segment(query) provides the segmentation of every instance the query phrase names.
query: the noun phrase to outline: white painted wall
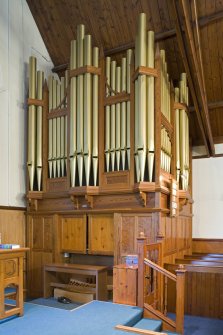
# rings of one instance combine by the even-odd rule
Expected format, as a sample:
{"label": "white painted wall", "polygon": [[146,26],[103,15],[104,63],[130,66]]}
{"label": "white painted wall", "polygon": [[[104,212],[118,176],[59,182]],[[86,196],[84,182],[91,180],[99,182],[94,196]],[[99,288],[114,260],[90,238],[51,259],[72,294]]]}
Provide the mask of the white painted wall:
{"label": "white painted wall", "polygon": [[198,159],[193,160],[193,197],[194,201],[193,210],[194,214],[193,221],[193,238],[223,238],[223,157],[218,158],[214,158]]}
{"label": "white painted wall", "polygon": [[0,206],[25,206],[25,193],[26,189],[25,185],[26,161],[26,131],[27,109],[28,77],[28,62],[31,55],[37,57],[37,67],[45,72],[47,77],[53,65],[41,37],[27,4],[25,0],[0,0]]}

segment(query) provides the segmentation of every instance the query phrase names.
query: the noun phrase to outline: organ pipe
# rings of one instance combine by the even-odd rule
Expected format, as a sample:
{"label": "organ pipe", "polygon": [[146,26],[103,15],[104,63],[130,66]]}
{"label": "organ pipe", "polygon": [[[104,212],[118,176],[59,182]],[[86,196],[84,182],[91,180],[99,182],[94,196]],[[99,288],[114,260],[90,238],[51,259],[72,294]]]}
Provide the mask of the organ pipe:
{"label": "organ pipe", "polygon": [[[126,160],[126,148],[127,142],[126,144],[127,136],[127,120],[126,109],[127,105],[126,102],[122,102],[121,105],[121,149],[122,165],[122,169],[125,170]],[[122,92],[126,92],[127,78],[127,70],[126,57],[123,57],[122,59],[121,74],[121,90]]]}
{"label": "organ pipe", "polygon": [[[77,155],[78,169],[79,181],[79,185],[82,186],[83,180],[83,156],[84,146],[83,148],[84,142],[84,123],[83,125],[84,117],[84,104],[83,100],[84,96],[84,78],[83,74],[79,74],[77,78],[77,95],[78,99],[77,100]],[[77,67],[83,67],[84,61],[84,37],[85,29],[84,25],[78,25],[77,30]]]}
{"label": "organ pipe", "polygon": [[[128,169],[130,169],[130,106],[130,101],[127,101],[127,106],[126,125],[126,139],[127,155],[128,165]],[[127,60],[127,64],[126,75],[127,83],[126,87],[127,89],[127,93],[130,94],[131,88],[131,69],[132,57],[133,53],[132,49],[128,49],[127,52],[126,58]]]}
{"label": "organ pipe", "polygon": [[[111,125],[110,115],[111,113],[110,106],[106,106],[105,111],[105,149],[106,165],[106,169],[107,173],[109,171],[110,161],[110,151],[111,147],[110,138],[110,123]],[[106,75],[107,83],[110,87],[111,83],[111,59],[110,57],[106,57]],[[107,86],[106,88],[106,96],[109,96],[110,94],[109,88]]]}
{"label": "organ pipe", "polygon": [[[84,163],[85,167],[86,185],[89,186],[90,174],[91,163],[92,153],[92,87],[91,74],[89,73],[85,73],[84,76]],[[92,54],[91,39],[91,35],[85,35],[84,40],[84,65],[92,65]]]}
{"label": "organ pipe", "polygon": [[[93,74],[93,90],[92,94],[93,104],[93,108],[92,112],[93,116],[93,142],[92,146],[93,174],[94,186],[98,185],[97,184],[98,166],[98,111],[99,107],[98,96],[98,85],[99,83],[97,74]],[[94,46],[93,51],[93,66],[98,67],[99,65],[99,48]]]}
{"label": "organ pipe", "polygon": [[[39,192],[41,190],[42,172],[42,110],[42,106],[37,106],[37,132],[36,136],[37,144],[36,150],[37,158],[36,156],[37,170],[37,187]],[[37,99],[42,100],[43,98],[43,87],[44,75],[42,71],[38,71],[37,74]]]}
{"label": "organ pipe", "polygon": [[[28,166],[29,182],[30,189],[32,192],[34,185],[35,170],[36,160],[36,108],[34,105],[30,105],[28,111],[28,157],[27,166]],[[29,60],[29,98],[34,99],[36,98],[36,58],[34,57],[30,57]]]}

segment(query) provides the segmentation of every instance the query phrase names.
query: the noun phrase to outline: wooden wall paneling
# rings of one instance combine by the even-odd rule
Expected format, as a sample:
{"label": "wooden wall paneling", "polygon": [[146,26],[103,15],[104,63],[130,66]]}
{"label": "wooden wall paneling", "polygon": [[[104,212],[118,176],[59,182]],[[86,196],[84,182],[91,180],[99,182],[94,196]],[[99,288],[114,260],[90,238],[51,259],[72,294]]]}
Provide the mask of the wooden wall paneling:
{"label": "wooden wall paneling", "polygon": [[223,253],[223,239],[219,239],[193,238],[192,243],[192,252],[195,253]]}
{"label": "wooden wall paneling", "polygon": [[31,297],[38,297],[42,296],[43,292],[43,267],[46,263],[54,261],[54,219],[53,215],[48,215],[44,216],[38,215],[27,215],[27,243],[30,250],[27,256],[28,260],[28,295]]}
{"label": "wooden wall paneling", "polygon": [[88,253],[90,254],[94,254],[113,255],[114,251],[114,221],[113,214],[99,214],[95,215],[89,215],[88,220],[89,235],[88,236],[89,242],[88,249]]}
{"label": "wooden wall paneling", "polygon": [[[191,315],[195,315],[205,317],[218,318],[223,319],[223,296],[222,292],[223,284],[223,267],[211,267],[203,266],[185,265],[187,270],[186,274],[185,289],[185,314]],[[168,301],[169,311],[174,311],[175,306],[174,303],[175,292],[172,286],[169,291],[168,297]],[[178,265],[171,265],[169,264],[165,266],[169,271],[174,272]]]}
{"label": "wooden wall paneling", "polygon": [[75,215],[69,216],[67,215],[61,216],[60,220],[61,230],[61,251],[63,252],[82,253],[86,254],[87,244],[86,236],[87,232],[87,222],[86,215],[82,214],[80,215]]}

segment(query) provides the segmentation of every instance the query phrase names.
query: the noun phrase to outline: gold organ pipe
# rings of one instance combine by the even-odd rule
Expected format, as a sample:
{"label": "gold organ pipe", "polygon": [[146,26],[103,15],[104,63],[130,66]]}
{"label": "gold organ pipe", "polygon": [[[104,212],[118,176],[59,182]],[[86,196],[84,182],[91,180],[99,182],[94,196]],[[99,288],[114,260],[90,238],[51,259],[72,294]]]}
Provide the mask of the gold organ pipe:
{"label": "gold organ pipe", "polygon": [[[127,126],[126,133],[126,139],[127,155],[128,165],[128,169],[130,169],[130,101],[127,101],[127,113],[126,117],[127,121],[126,122]],[[126,89],[127,87],[127,93],[131,94],[131,65],[132,61],[133,53],[132,49],[128,49],[126,59],[127,57],[127,65],[126,76],[127,84]]]}
{"label": "gold organ pipe", "polygon": [[[176,143],[176,163],[177,181],[179,184],[180,176],[180,132],[179,115],[179,109],[176,109],[175,112],[175,125]],[[175,102],[179,103],[179,89],[177,86],[175,89]]]}
{"label": "gold organ pipe", "polygon": [[[77,145],[77,92],[77,79],[76,77],[72,77],[70,83],[70,151],[69,155],[70,163],[70,169],[71,187],[75,187],[76,177],[76,169],[77,161],[76,163]],[[72,39],[71,44],[70,70],[76,69],[77,65],[77,41]]]}
{"label": "gold organ pipe", "polygon": [[[93,166],[93,172],[94,186],[98,185],[97,184],[98,166],[98,116],[99,104],[98,97],[99,89],[98,85],[99,85],[98,75],[94,74],[93,77],[93,89],[92,87],[93,93],[92,91],[93,109],[92,111],[93,115],[93,142],[92,146]],[[93,51],[93,66],[98,67],[99,65],[99,48],[94,46]]]}
{"label": "gold organ pipe", "polygon": [[[121,107],[121,149],[122,165],[122,169],[125,170],[126,154],[126,148],[127,128],[127,120],[126,109],[127,105],[126,102],[122,102]],[[126,57],[123,57],[122,59],[121,74],[121,90],[122,92],[126,92],[127,76],[127,68]]]}
{"label": "gold organ pipe", "polygon": [[[68,137],[67,139],[68,135],[67,131],[68,125],[67,116],[65,116],[65,122],[64,120],[65,125],[64,129],[65,133],[64,144],[64,151],[65,167],[67,171],[67,143]],[[67,91],[67,89],[69,82],[69,74],[67,69],[65,72],[65,91]],[[67,99],[66,97],[65,106],[63,107],[67,107]]]}
{"label": "gold organ pipe", "polygon": [[[106,165],[106,169],[107,173],[109,171],[110,161],[110,151],[111,147],[110,138],[110,106],[106,106],[105,111],[105,151]],[[111,59],[110,57],[106,57],[106,72],[107,84],[110,85],[111,85]],[[109,89],[110,88],[106,87],[106,96],[109,96],[110,94]]]}
{"label": "gold organ pipe", "polygon": [[[53,155],[53,120],[51,119],[49,119],[48,124],[48,163],[49,173],[49,177],[52,178],[52,171],[53,165],[52,161]],[[49,76],[48,78],[49,96],[49,111],[50,113],[53,107],[53,76]]]}
{"label": "gold organ pipe", "polygon": [[[84,76],[84,163],[85,167],[86,185],[89,186],[92,151],[92,78],[90,73],[85,73]],[[85,35],[84,40],[84,65],[92,65],[92,52],[91,39],[91,35]]]}
{"label": "gold organ pipe", "polygon": [[[38,191],[42,190],[41,189],[42,173],[42,106],[37,106],[37,135],[36,133],[37,143],[36,153],[37,155],[36,159],[37,165],[37,183]],[[43,98],[43,90],[44,74],[42,71],[38,71],[37,74],[37,99],[42,100]]]}
{"label": "gold organ pipe", "polygon": [[[140,181],[144,181],[145,166],[146,160],[146,75],[141,75],[141,73],[138,77],[138,135],[138,153],[139,161],[140,177]],[[138,48],[139,52],[138,57],[139,66],[146,66],[146,48],[147,44],[146,23],[146,14],[142,12],[139,16],[138,33]]]}
{"label": "gold organ pipe", "polygon": [[[56,118],[53,118],[52,123],[52,144],[53,168],[53,176],[55,179],[57,175],[56,171],[57,165],[56,159],[57,151],[57,122]],[[55,79],[53,79],[53,108],[54,110],[57,106],[57,80]]]}
{"label": "gold organ pipe", "polygon": [[[61,138],[60,148],[61,154],[61,161],[60,159],[61,165],[61,176],[63,177],[65,175],[64,166],[65,168],[64,155],[64,151],[65,135],[64,128],[65,126],[64,121],[64,116],[62,116],[61,119],[61,130],[60,128]],[[61,102],[64,98],[65,96],[65,77],[61,77]],[[64,105],[64,103],[62,106],[63,109]]]}
{"label": "gold organ pipe", "polygon": [[[35,153],[36,155],[36,109],[34,105],[30,105],[28,111],[28,159],[27,163],[29,176],[29,186],[31,191],[33,191],[34,183],[35,170],[36,160]],[[31,56],[29,59],[29,98],[35,99],[36,97],[36,58]]]}
{"label": "gold organ pipe", "polygon": [[[185,139],[185,112],[184,110],[180,110],[180,148],[181,146],[180,153],[180,157],[181,175],[181,180],[182,188],[184,191],[186,187],[185,182],[185,144],[186,146]],[[180,102],[183,103],[185,102],[185,86],[184,77],[182,73],[181,75],[180,88]]]}
{"label": "gold organ pipe", "polygon": [[[57,176],[60,177],[60,172],[61,174],[60,168],[61,150],[60,146],[61,142],[61,122],[60,117],[57,117],[56,120],[56,125],[57,129],[56,134],[56,153],[57,171]],[[61,86],[59,80],[57,83],[57,106],[59,106],[61,101]]]}
{"label": "gold organ pipe", "polygon": [[[77,76],[77,82],[77,154],[78,168],[79,182],[79,186],[82,186],[83,178],[83,152],[84,146],[83,148],[84,136],[84,126],[83,122],[84,118],[84,104],[83,100],[84,96],[84,91],[83,93],[84,87],[83,80],[84,78],[82,74]],[[85,29],[84,25],[78,25],[77,28],[77,67],[83,67],[84,57],[84,43],[83,45]]]}
{"label": "gold organ pipe", "polygon": [[[115,109],[115,145],[116,163],[117,168],[118,172],[120,168],[120,155],[121,143],[120,139],[121,131],[121,104],[119,103],[117,103]],[[118,93],[120,93],[121,89],[121,69],[118,65],[118,67],[116,67],[116,76],[115,74],[116,79],[116,83],[115,85],[117,94]]]}
{"label": "gold organ pipe", "polygon": [[[154,130],[154,113],[155,109],[154,104],[154,77],[152,76],[148,76],[147,79],[147,151],[148,169],[149,181],[152,182],[153,173],[154,165],[154,153],[155,149]],[[154,32],[149,30],[147,35],[148,43],[147,62],[147,66],[151,68],[154,68],[155,55],[154,46]]]}
{"label": "gold organ pipe", "polygon": [[[116,107],[114,103],[112,106],[111,104],[111,127],[110,129],[111,133],[111,137],[110,141],[111,145],[110,144],[111,154],[111,159],[112,171],[114,171],[115,167],[115,123],[116,125],[115,120]],[[111,86],[114,91],[116,89],[115,85],[116,81],[115,77],[116,73],[116,61],[112,61],[111,64]],[[114,95],[114,93],[111,94]]]}
{"label": "gold organ pipe", "polygon": [[[138,128],[139,110],[138,102],[139,100],[139,92],[138,77],[135,81],[135,139],[134,144],[135,148],[134,149],[135,161],[136,179],[138,183],[140,180],[140,170],[139,166],[138,147]],[[138,63],[139,56],[138,58],[139,50],[138,52],[139,45],[138,47],[139,41],[138,36],[136,36],[135,47],[135,68],[136,70],[139,65],[139,61]]]}

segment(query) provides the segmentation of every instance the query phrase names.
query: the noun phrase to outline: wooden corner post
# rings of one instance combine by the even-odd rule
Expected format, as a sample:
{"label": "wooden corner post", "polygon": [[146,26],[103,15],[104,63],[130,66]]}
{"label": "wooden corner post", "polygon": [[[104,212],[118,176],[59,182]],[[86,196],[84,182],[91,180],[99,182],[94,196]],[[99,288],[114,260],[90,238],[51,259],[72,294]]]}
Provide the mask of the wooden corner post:
{"label": "wooden corner post", "polygon": [[146,238],[144,234],[145,233],[140,233],[140,235],[137,239],[137,244],[138,262],[138,291],[137,304],[138,306],[143,308],[144,304],[144,247],[146,242]]}
{"label": "wooden corner post", "polygon": [[176,318],[176,331],[183,335],[184,332],[184,306],[185,286],[185,276],[186,270],[183,265],[180,264],[178,268],[175,272],[176,272]]}

